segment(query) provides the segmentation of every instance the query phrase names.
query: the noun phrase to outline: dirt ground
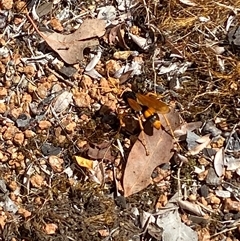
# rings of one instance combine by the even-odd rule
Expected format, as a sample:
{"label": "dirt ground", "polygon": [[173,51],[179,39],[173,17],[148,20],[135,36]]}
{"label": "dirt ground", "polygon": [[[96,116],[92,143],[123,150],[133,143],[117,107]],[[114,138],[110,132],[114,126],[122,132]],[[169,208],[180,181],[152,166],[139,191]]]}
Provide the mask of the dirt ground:
{"label": "dirt ground", "polygon": [[240,240],[240,119],[240,80],[240,64],[239,59],[240,37],[239,17],[240,1],[186,0],[118,0],[114,1],[46,0],[19,1],[0,0],[0,9],[0,240],[8,241],[81,240],[145,241],[164,240],[235,241]]}

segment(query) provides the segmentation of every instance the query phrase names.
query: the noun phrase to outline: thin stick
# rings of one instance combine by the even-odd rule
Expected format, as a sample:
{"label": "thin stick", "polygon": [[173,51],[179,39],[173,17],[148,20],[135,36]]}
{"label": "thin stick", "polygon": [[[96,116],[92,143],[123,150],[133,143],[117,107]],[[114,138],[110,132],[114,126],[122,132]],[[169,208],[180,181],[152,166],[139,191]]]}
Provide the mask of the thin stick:
{"label": "thin stick", "polygon": [[147,157],[150,153],[149,150],[148,150],[146,141],[145,136],[144,127],[143,127],[141,118],[138,114],[138,119],[141,131],[142,139],[138,138],[139,141],[141,142],[145,149]]}
{"label": "thin stick", "polygon": [[162,114],[164,118],[167,125],[168,126],[171,133],[172,137],[177,144],[180,150],[182,149],[179,143],[178,142],[178,141],[175,136],[170,123],[168,119],[165,114]]}

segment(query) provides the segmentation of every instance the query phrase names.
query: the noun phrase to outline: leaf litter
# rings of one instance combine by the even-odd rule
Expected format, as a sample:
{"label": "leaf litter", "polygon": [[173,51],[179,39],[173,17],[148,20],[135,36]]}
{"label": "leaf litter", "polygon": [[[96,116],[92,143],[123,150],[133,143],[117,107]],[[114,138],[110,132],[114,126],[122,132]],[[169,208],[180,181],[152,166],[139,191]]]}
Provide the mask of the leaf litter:
{"label": "leaf litter", "polygon": [[[0,94],[1,100],[0,107],[1,141],[0,158],[1,178],[7,187],[2,192],[0,220],[1,230],[5,240],[28,236],[33,240],[45,240],[47,235],[54,239],[65,240],[69,238],[74,240],[105,239],[117,240],[122,236],[124,240],[143,239],[167,240],[168,228],[177,227],[179,237],[203,240],[235,240],[238,235],[238,222],[240,209],[239,172],[239,84],[239,44],[238,1],[228,4],[212,1],[202,1],[201,5],[193,1],[173,1],[169,4],[146,1],[123,1],[91,3],[74,1],[46,3],[41,1],[31,1],[30,13],[34,21],[29,24],[24,6],[25,2],[5,0],[1,2],[0,25],[1,37],[0,60],[1,83]],[[137,115],[122,104],[121,93],[128,88],[137,93],[158,92],[167,103],[175,102],[177,112],[181,113],[182,125],[174,132],[182,150],[173,148],[174,139],[163,136],[165,129],[144,134],[151,158],[147,156],[142,137],[136,129],[120,127],[121,117],[127,114],[129,122],[133,122]],[[184,194],[171,210],[166,213],[166,218],[155,210],[163,211],[172,196],[180,191]],[[57,32],[39,31],[35,24],[52,29]],[[145,225],[139,225],[140,215],[147,213]],[[40,43],[38,34],[49,45],[51,51]],[[130,140],[135,136],[139,137],[131,150]],[[22,225],[26,218],[32,226]],[[169,225],[169,217],[178,221]],[[176,154],[171,158],[170,146]],[[45,7],[38,12],[37,5]],[[43,148],[46,144],[50,147],[43,152]],[[106,20],[94,19],[95,15]],[[38,32],[32,33],[32,25]],[[88,168],[93,162],[96,168]],[[43,153],[52,153],[51,158]],[[88,23],[93,23],[94,31]],[[78,162],[72,157],[79,157]]]}

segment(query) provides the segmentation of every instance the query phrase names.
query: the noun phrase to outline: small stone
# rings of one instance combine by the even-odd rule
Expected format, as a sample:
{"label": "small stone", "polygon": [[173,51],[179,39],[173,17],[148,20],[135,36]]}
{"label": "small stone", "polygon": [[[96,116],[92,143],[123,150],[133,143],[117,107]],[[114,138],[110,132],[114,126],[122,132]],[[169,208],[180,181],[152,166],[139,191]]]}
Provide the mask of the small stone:
{"label": "small stone", "polygon": [[116,72],[118,70],[121,68],[120,64],[115,60],[110,60],[106,62],[106,71],[110,74],[108,75],[113,76]]}
{"label": "small stone", "polygon": [[220,198],[219,198],[215,196],[211,196],[210,199],[211,204],[215,204],[219,205],[221,201]]}
{"label": "small stone", "polygon": [[24,140],[24,134],[21,132],[17,132],[19,133],[16,133],[13,140],[15,144],[19,146],[23,144]]}
{"label": "small stone", "polygon": [[36,205],[42,205],[42,202],[41,197],[36,197],[34,201]]}
{"label": "small stone", "polygon": [[157,202],[157,203],[155,207],[157,209],[161,209],[159,208],[165,207],[168,202],[168,200],[167,195],[163,194],[161,194],[158,199]]}
{"label": "small stone", "polygon": [[25,66],[23,69],[23,71],[26,75],[29,79],[30,78],[34,76],[35,74],[35,68],[33,66],[29,65],[30,66]]}
{"label": "small stone", "polygon": [[86,107],[90,108],[91,104],[91,100],[90,96],[86,93],[80,92],[75,92],[73,96],[73,98],[77,107],[80,107],[84,108]]}
{"label": "small stone", "polygon": [[23,10],[26,6],[26,2],[24,1],[14,1],[16,2],[15,7],[16,11],[18,12],[23,11]]}
{"label": "small stone", "polygon": [[67,132],[70,134],[70,133],[74,133],[72,132],[74,131],[76,127],[76,123],[75,122],[71,122],[73,123],[70,123],[65,127]]}
{"label": "small stone", "polygon": [[65,143],[67,139],[65,135],[59,135],[57,138],[57,139],[59,143],[60,144],[61,144]]}
{"label": "small stone", "polygon": [[14,191],[18,188],[17,182],[15,181],[11,181],[9,185],[8,185],[11,190]]}
{"label": "small stone", "polygon": [[190,200],[188,201],[195,202],[197,199],[196,195],[192,194],[190,194],[188,198]]}
{"label": "small stone", "polygon": [[206,179],[206,183],[210,185],[217,186],[221,183],[221,178],[218,177],[214,169],[212,168],[211,167],[208,171],[208,173]]}
{"label": "small stone", "polygon": [[204,184],[204,186],[203,184],[200,188],[200,195],[205,198],[208,197],[209,193],[209,187],[208,186]]}
{"label": "small stone", "polygon": [[64,163],[63,159],[60,158],[56,156],[50,156],[49,159],[49,163],[54,172],[62,172],[63,170],[63,163]]}
{"label": "small stone", "polygon": [[221,135],[222,131],[216,127],[215,123],[212,121],[208,121],[204,126],[202,129],[202,133],[206,134],[207,133],[212,133],[210,134],[214,137]]}
{"label": "small stone", "polygon": [[37,135],[36,134],[34,131],[30,130],[25,130],[24,134],[26,138],[31,138]]}
{"label": "small stone", "polygon": [[78,147],[79,149],[80,147],[80,149],[85,147],[86,146],[88,142],[84,140],[78,140],[76,144]]}
{"label": "small stone", "polygon": [[51,25],[53,29],[59,32],[62,32],[63,31],[63,27],[58,19],[54,18],[53,17],[50,21],[50,25]]}
{"label": "small stone", "polygon": [[208,228],[203,228],[199,230],[198,233],[198,240],[205,241],[209,241],[214,239],[211,239],[211,236],[209,232]]}
{"label": "small stone", "polygon": [[230,198],[226,198],[225,201],[224,206],[224,210],[227,211],[235,211],[239,212],[240,210],[240,202],[236,201],[234,201]]}
{"label": "small stone", "polygon": [[37,90],[37,87],[30,82],[28,84],[28,92],[31,93],[32,93]]}
{"label": "small stone", "polygon": [[50,224],[46,224],[44,228],[45,233],[50,235],[51,234],[55,234],[57,229],[58,229],[58,226],[57,225],[53,223],[48,223]]}
{"label": "small stone", "polygon": [[89,121],[89,116],[85,115],[87,114],[82,114],[80,117],[81,120],[87,122]]}
{"label": "small stone", "polygon": [[24,93],[22,98],[22,102],[29,103],[33,102],[32,101],[32,96],[30,94],[26,93]]}
{"label": "small stone", "polygon": [[19,108],[15,108],[10,111],[11,116],[15,118],[16,119],[22,114],[23,110],[20,106]]}
{"label": "small stone", "polygon": [[110,235],[109,230],[105,229],[101,229],[97,231],[99,232],[97,233],[99,233],[101,237],[106,237]]}
{"label": "small stone", "polygon": [[118,60],[120,59],[121,60],[127,60],[127,59],[132,53],[132,51],[117,51],[119,52],[115,52],[113,55],[114,58]]}
{"label": "small stone", "polygon": [[4,103],[0,103],[0,114],[4,114],[6,112],[7,108],[6,104]]}
{"label": "small stone", "polygon": [[39,96],[39,97],[43,99],[46,98],[47,94],[48,96],[48,90],[44,85],[40,85],[37,89],[37,93]]}
{"label": "small stone", "polygon": [[224,175],[227,180],[228,180],[232,179],[233,175],[233,172],[229,170],[230,171],[226,170],[228,171],[225,171],[225,175]]}
{"label": "small stone", "polygon": [[92,79],[88,76],[87,75],[83,75],[81,81],[81,86],[85,89],[90,88],[93,83]]}
{"label": "small stone", "polygon": [[16,121],[17,127],[20,128],[24,128],[28,127],[28,126],[30,122],[30,116],[24,113],[23,113],[19,115]]}
{"label": "small stone", "polygon": [[[201,156],[198,160],[199,164],[206,166],[210,163],[209,162],[206,158],[202,157]],[[206,148],[205,147],[205,149],[206,149]]]}
{"label": "small stone", "polygon": [[40,121],[39,124],[38,123],[40,129],[43,130],[50,128],[52,126],[51,123],[51,122],[44,120],[42,121]]}
{"label": "small stone", "polygon": [[104,93],[102,94],[107,93],[111,91],[111,87],[110,89],[108,82],[105,78],[101,78],[100,83],[101,89],[101,93]]}
{"label": "small stone", "polygon": [[240,218],[240,212],[233,214],[233,219],[235,220],[239,220]]}
{"label": "small stone", "polygon": [[0,87],[0,98],[3,98],[7,96],[8,94],[7,89],[4,87]]}
{"label": "small stone", "polygon": [[5,140],[12,140],[12,139],[14,136],[17,130],[18,129],[14,126],[9,126],[5,132],[4,131],[3,138]]}
{"label": "small stone", "polygon": [[63,66],[59,71],[61,74],[68,78],[71,78],[77,71],[74,67],[68,66]]}
{"label": "small stone", "polygon": [[13,0],[2,0],[1,3],[1,7],[6,10],[8,10],[12,9],[13,5]]}
{"label": "small stone", "polygon": [[37,174],[36,174],[32,176],[31,175],[30,181],[33,187],[39,188],[43,185],[44,181],[44,179],[41,175]]}
{"label": "small stone", "polygon": [[31,216],[31,212],[23,208],[19,208],[18,211],[19,214],[25,218],[27,218]]}
{"label": "small stone", "polygon": [[42,148],[41,146],[41,150],[43,154],[43,155],[48,156],[58,155],[61,151],[61,148],[53,145],[50,143],[45,143],[47,142],[43,143]]}

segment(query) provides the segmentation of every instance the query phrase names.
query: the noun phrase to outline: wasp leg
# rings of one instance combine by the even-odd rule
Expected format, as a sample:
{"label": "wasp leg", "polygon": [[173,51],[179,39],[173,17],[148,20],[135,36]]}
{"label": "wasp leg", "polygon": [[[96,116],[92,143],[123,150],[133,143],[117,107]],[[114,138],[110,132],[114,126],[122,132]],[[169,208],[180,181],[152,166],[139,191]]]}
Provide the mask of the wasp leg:
{"label": "wasp leg", "polygon": [[150,156],[150,153],[147,147],[147,143],[146,142],[144,128],[142,122],[141,116],[139,115],[137,115],[141,131],[142,139],[138,138],[139,141],[141,142],[145,149],[147,157],[149,154]]}

